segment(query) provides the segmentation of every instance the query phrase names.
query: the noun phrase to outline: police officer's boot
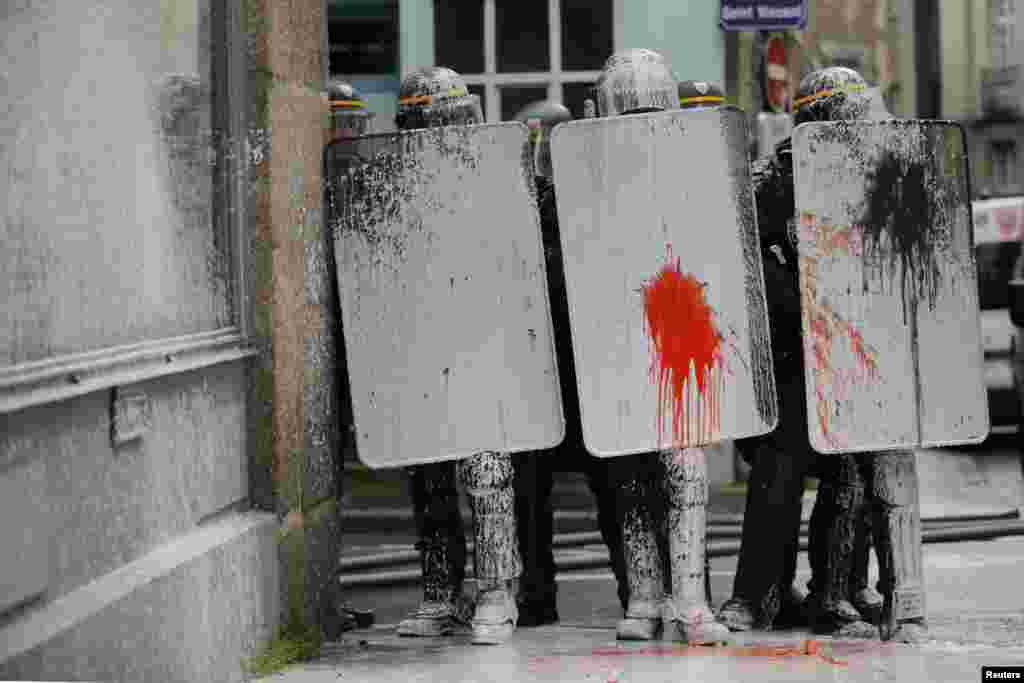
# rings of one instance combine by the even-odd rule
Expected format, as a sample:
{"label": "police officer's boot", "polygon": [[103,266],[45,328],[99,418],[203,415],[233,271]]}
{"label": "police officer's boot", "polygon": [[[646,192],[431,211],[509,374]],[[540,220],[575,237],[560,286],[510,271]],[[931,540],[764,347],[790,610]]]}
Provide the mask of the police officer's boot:
{"label": "police officer's boot", "polygon": [[872,492],[875,511],[873,523],[884,603],[880,624],[881,639],[910,643],[918,642],[927,637],[923,572],[921,519],[915,456],[911,451],[875,454]]}
{"label": "police officer's boot", "polygon": [[853,637],[873,637],[875,631],[861,616],[848,600],[857,528],[864,504],[864,480],[853,455],[836,455],[824,474],[819,489],[812,535],[816,565],[824,565],[819,571],[820,583],[815,581],[814,592],[807,600],[808,619],[814,632]]}
{"label": "police officer's boot", "polygon": [[477,644],[499,644],[508,638],[516,627],[518,612],[515,599],[518,580],[522,572],[522,564],[518,544],[514,506],[514,469],[511,455],[487,452],[469,457],[459,463],[460,478],[468,495],[474,522],[474,561],[477,589],[476,607],[472,620],[472,641]]}
{"label": "police officer's boot", "polygon": [[397,628],[398,635],[431,637],[451,634],[467,618],[466,609],[461,600],[461,588],[464,576],[466,548],[459,514],[457,490],[455,484],[455,463],[446,462],[410,468],[414,515],[417,521],[419,539],[417,544],[420,554],[423,582],[423,598],[419,606]]}
{"label": "police officer's boot", "polygon": [[661,459],[665,475],[663,480],[667,502],[667,532],[672,595],[665,601],[664,623],[674,625],[678,636],[687,643],[695,645],[714,643],[726,640],[730,630],[719,622],[709,607],[705,594],[706,550],[706,509],[708,493],[707,471],[704,451],[698,447],[662,452]]}
{"label": "police officer's boot", "polygon": [[623,548],[629,592],[628,604],[624,618],[617,625],[617,638],[623,640],[652,640],[659,637],[662,629],[662,615],[664,596],[664,577],[660,552],[658,548],[650,487],[646,477],[629,477],[620,487],[620,499],[623,504],[622,516]]}

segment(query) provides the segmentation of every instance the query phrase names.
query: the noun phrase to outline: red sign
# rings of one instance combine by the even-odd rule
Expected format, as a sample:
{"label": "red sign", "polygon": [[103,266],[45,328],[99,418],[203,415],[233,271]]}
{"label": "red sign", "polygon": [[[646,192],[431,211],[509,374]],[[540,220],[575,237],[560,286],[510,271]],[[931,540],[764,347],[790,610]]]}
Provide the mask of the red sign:
{"label": "red sign", "polygon": [[786,47],[783,38],[778,36],[772,36],[767,43],[767,61],[766,68],[768,105],[775,112],[786,112],[788,101],[788,77]]}

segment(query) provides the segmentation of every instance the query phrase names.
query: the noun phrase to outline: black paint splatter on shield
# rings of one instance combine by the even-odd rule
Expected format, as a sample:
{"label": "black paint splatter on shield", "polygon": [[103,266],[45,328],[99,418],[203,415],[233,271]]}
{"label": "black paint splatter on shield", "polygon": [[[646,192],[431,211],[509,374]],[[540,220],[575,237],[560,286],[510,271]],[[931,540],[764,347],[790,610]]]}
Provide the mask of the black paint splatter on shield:
{"label": "black paint splatter on shield", "polygon": [[899,276],[903,302],[904,321],[912,309],[911,300],[927,302],[930,309],[934,310],[941,284],[942,275],[938,259],[940,250],[948,245],[949,211],[942,199],[930,160],[886,149],[868,176],[867,190],[861,222],[864,232],[864,292],[868,291],[869,271],[888,279],[891,286]]}
{"label": "black paint splatter on shield", "polygon": [[[369,245],[375,267],[384,265],[387,252],[404,261],[410,236],[416,233],[427,233],[428,240],[433,236],[423,218],[441,211],[446,200],[441,193],[458,185],[463,173],[477,173],[481,156],[480,145],[474,140],[474,131],[463,125],[418,131],[366,136],[334,144],[351,154],[367,159],[365,163],[352,166],[327,181],[336,189],[337,204],[332,212],[332,226],[335,236],[342,234],[358,234]],[[430,147],[437,151],[442,160],[454,159],[461,174],[445,187],[434,187],[442,168],[428,165]]]}

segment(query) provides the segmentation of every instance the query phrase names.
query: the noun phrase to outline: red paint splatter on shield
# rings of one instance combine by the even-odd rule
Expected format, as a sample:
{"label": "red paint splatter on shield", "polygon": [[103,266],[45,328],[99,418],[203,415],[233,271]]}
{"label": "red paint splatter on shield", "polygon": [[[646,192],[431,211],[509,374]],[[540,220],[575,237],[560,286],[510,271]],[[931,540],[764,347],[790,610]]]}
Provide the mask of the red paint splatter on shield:
{"label": "red paint splatter on shield", "polygon": [[[661,445],[665,412],[671,410],[673,446],[704,444],[718,433],[722,354],[721,345],[722,337],[714,323],[714,313],[704,298],[704,284],[691,274],[681,272],[679,258],[673,261],[669,244],[667,262],[660,272],[643,286],[645,330],[651,342],[652,361],[650,371],[651,381],[657,383],[657,439]],[[696,391],[695,401],[690,401],[694,387]]]}

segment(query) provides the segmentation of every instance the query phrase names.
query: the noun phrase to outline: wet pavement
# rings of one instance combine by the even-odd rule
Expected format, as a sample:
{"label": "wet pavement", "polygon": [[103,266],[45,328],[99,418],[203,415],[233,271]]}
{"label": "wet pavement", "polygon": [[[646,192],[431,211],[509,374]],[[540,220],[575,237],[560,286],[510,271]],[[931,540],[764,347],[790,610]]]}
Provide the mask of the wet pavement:
{"label": "wet pavement", "polygon": [[[394,624],[417,600],[416,588],[349,596],[363,606],[368,599],[377,612],[377,627],[345,634],[341,642],[327,644],[320,659],[289,670],[273,679],[287,683],[315,683],[330,681],[502,681],[561,681],[600,682],[707,680],[768,681],[834,680],[839,681],[981,681],[981,666],[1005,665],[1024,666],[1024,538],[1015,537],[998,540],[930,545],[924,548],[930,639],[916,646],[861,640],[834,640],[796,631],[735,634],[731,644],[714,648],[691,648],[667,641],[648,643],[617,643],[613,627],[618,616],[613,579],[607,570],[563,573],[559,578],[559,607],[563,621],[556,626],[519,630],[501,646],[472,646],[467,632],[443,639],[407,639],[394,635]],[[728,597],[736,558],[717,558],[712,565],[712,590],[716,606]],[[799,581],[809,577],[805,554],[800,557]]]}

